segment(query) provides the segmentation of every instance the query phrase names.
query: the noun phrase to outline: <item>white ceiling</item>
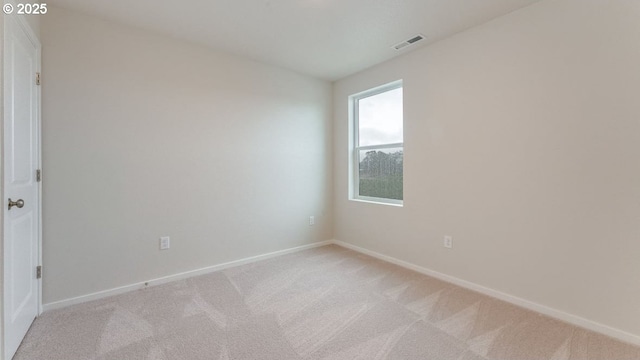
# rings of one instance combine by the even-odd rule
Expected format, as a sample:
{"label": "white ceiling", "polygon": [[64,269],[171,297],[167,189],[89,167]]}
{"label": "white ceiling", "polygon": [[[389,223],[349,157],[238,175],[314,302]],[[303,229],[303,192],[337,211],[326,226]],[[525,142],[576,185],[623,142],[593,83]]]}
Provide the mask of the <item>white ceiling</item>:
{"label": "white ceiling", "polygon": [[[416,48],[436,41],[533,3],[540,0],[49,0],[49,4],[97,16],[105,19],[136,26],[205,45],[220,50],[289,69],[323,79],[336,80]],[[419,33],[427,38],[416,45],[397,52],[391,47]]]}

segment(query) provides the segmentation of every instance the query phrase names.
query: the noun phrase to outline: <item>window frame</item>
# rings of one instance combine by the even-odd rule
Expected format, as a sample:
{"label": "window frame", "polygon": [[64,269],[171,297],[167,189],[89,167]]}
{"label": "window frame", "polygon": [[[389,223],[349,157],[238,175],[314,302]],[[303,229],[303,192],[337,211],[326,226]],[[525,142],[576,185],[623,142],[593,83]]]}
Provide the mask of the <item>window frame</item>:
{"label": "window frame", "polygon": [[[349,96],[349,119],[351,131],[350,139],[352,143],[350,147],[350,162],[349,200],[396,206],[403,206],[404,202],[404,178],[403,181],[403,200],[365,196],[359,195],[360,173],[360,151],[374,150],[394,148],[401,148],[403,152],[403,160],[404,158],[404,95],[403,80],[398,80],[363,91]],[[387,92],[403,88],[403,142],[399,143],[359,146],[359,100]]]}

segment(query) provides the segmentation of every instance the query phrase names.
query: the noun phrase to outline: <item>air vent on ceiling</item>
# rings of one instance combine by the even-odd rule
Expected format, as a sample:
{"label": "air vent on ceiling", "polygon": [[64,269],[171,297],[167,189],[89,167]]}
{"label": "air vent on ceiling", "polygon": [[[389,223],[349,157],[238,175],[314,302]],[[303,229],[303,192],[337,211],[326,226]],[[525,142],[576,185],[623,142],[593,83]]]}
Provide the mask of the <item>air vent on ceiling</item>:
{"label": "air vent on ceiling", "polygon": [[411,38],[393,46],[394,50],[400,50],[406,47],[413,45],[418,42],[424,39],[424,35],[419,34],[412,37]]}

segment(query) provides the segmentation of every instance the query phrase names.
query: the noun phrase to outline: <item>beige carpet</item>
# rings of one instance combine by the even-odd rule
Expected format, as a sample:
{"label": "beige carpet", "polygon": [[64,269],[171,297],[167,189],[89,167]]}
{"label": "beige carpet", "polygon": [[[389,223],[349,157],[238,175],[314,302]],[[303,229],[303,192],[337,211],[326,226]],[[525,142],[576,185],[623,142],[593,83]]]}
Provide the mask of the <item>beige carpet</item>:
{"label": "beige carpet", "polygon": [[148,360],[306,359],[415,359],[458,360],[503,359],[507,360],[640,359],[640,349],[461,288],[336,246],[328,246],[280,257],[219,272],[45,313],[37,319],[16,355],[15,360],[133,359]]}

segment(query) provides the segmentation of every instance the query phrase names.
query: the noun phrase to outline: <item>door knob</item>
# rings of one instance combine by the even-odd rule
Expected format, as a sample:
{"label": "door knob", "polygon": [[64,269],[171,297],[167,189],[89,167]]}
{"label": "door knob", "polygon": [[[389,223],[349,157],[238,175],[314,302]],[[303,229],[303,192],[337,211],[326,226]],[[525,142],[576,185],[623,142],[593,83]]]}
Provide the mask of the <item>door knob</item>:
{"label": "door knob", "polygon": [[11,198],[9,198],[8,209],[11,210],[11,208],[15,206],[18,208],[22,208],[24,205],[24,200],[20,199],[19,199],[16,201],[12,201]]}

